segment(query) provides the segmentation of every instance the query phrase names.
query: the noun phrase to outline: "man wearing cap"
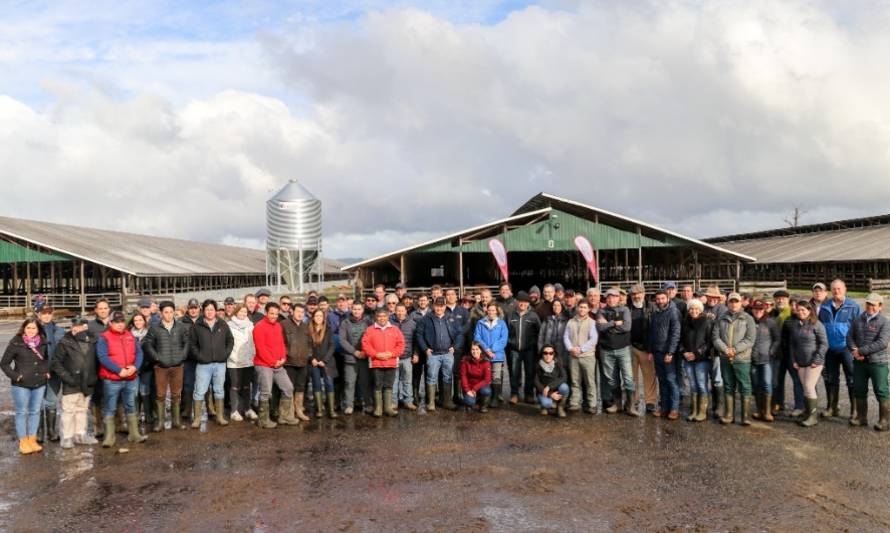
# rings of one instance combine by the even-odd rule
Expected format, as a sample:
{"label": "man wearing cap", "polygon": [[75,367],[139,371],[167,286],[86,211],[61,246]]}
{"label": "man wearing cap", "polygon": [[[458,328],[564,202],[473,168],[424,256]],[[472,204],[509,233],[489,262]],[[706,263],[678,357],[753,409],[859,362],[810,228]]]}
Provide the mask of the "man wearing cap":
{"label": "man wearing cap", "polygon": [[[56,427],[57,407],[59,402],[58,395],[61,385],[58,376],[52,375],[47,384],[41,417],[44,417],[47,438],[51,441],[57,441],[59,437]],[[43,328],[47,344],[47,352],[51,364],[57,347],[64,336],[66,332],[54,322],[54,308],[44,305],[37,313],[38,320]],[[42,442],[43,438],[38,434],[38,442]]]}
{"label": "man wearing cap", "polygon": [[789,374],[792,380],[794,408],[791,416],[799,416],[803,411],[804,407],[803,388],[798,374],[791,366],[790,354],[788,350],[787,332],[785,326],[786,319],[792,316],[793,308],[790,303],[790,294],[785,290],[780,289],[773,293],[774,307],[772,315],[775,319],[782,337],[781,352],[780,356],[773,361],[773,383],[772,410],[774,415],[782,411],[784,407],[786,374]]}
{"label": "man wearing cap", "polygon": [[52,373],[60,380],[62,385],[60,429],[61,433],[61,448],[66,449],[72,448],[74,444],[92,445],[99,442],[87,433],[87,417],[89,402],[97,381],[96,363],[97,359],[96,347],[97,339],[89,336],[87,320],[78,316],[73,319],[71,329],[60,340],[51,364]]}
{"label": "man wearing cap", "polygon": [[650,315],[647,336],[647,349],[654,364],[659,385],[660,399],[658,407],[652,414],[657,418],[666,415],[669,420],[676,420],[679,416],[680,393],[677,381],[676,368],[674,357],[678,352],[681,333],[681,325],[678,311],[665,292],[659,289],[655,294],[655,306]]}
{"label": "man wearing cap", "polygon": [[853,358],[847,347],[846,339],[851,326],[862,312],[858,304],[853,300],[846,297],[847,287],[841,279],[835,279],[830,286],[832,297],[818,308],[818,317],[825,327],[829,343],[829,347],[825,360],[825,365],[823,374],[828,402],[825,415],[830,417],[839,416],[838,404],[840,387],[840,371],[843,366],[850,404],[850,420],[856,418],[856,404],[853,392]]}
{"label": "man wearing cap", "polygon": [[443,406],[447,409],[456,409],[451,392],[454,361],[454,353],[460,353],[463,346],[465,333],[462,325],[454,316],[446,317],[446,303],[444,298],[437,298],[433,305],[433,312],[426,315],[421,321],[422,325],[417,333],[418,349],[426,354],[427,358],[426,376],[427,392],[427,411],[436,411],[436,395],[440,372],[444,389],[442,394]]}
{"label": "man wearing cap", "polygon": [[363,409],[370,409],[370,370],[366,356],[362,350],[362,338],[370,324],[369,319],[365,316],[363,303],[357,301],[352,304],[351,315],[346,319],[341,321],[339,332],[341,351],[344,363],[344,373],[342,398],[343,402],[343,414],[348,415],[353,414],[356,398],[356,388],[358,388],[358,397],[364,402]]}
{"label": "man wearing cap", "polygon": [[583,386],[587,387],[586,399],[587,403],[586,412],[593,415],[597,414],[597,371],[596,350],[598,338],[596,323],[590,315],[590,305],[585,301],[578,303],[576,316],[570,319],[566,325],[563,341],[570,358],[570,368],[571,390],[569,411],[579,411],[582,407]]}
{"label": "man wearing cap", "polygon": [[658,384],[655,371],[654,363],[650,357],[646,347],[646,340],[648,329],[649,316],[651,312],[651,307],[646,301],[645,289],[641,284],[634,284],[630,290],[631,338],[632,368],[635,385],[632,403],[637,407],[640,391],[644,392],[645,409],[647,413],[653,413],[658,399]]}
{"label": "man wearing cap", "polygon": [[[519,401],[520,385],[525,371],[524,393],[526,403],[533,403],[537,401],[534,392],[534,380],[537,351],[537,342],[541,325],[541,321],[538,314],[530,308],[530,299],[528,294],[520,291],[517,297],[517,307],[511,316],[507,318],[508,332],[508,371],[510,375],[511,398],[509,403],[516,405]],[[552,294],[552,285],[547,293]],[[543,300],[540,304],[546,304]]]}
{"label": "man wearing cap", "polygon": [[265,307],[267,303],[271,300],[271,291],[266,288],[262,288],[255,292],[255,295],[257,299],[256,313],[263,314],[265,313]]}
{"label": "man wearing cap", "polygon": [[751,354],[756,338],[756,326],[752,317],[742,310],[741,296],[734,292],[727,297],[727,312],[719,318],[713,329],[713,346],[721,360],[721,368],[724,384],[724,414],[721,420],[722,425],[736,422],[734,405],[735,391],[739,392],[741,403],[741,424],[745,426],[750,425],[751,373]]}
{"label": "man wearing cap", "polygon": [[823,282],[818,282],[813,285],[812,290],[812,297],[810,301],[814,308],[818,310],[827,301],[828,295],[827,287]]}
{"label": "man wearing cap", "polygon": [[[192,400],[196,377],[196,368],[197,364],[190,350],[183,367],[183,380],[181,406],[181,410],[187,417],[191,418],[193,410],[192,407]],[[185,327],[186,335],[190,346],[194,327],[201,314],[200,302],[194,298],[190,298],[187,303],[187,313],[179,320]]]}
{"label": "man wearing cap", "polygon": [[171,399],[172,429],[185,429],[181,421],[180,411],[184,374],[184,365],[189,353],[189,333],[186,325],[176,320],[174,315],[175,307],[173,301],[165,301],[160,303],[161,322],[150,327],[142,345],[146,357],[154,363],[155,393],[155,400],[157,412],[156,422],[153,431],[158,432],[165,430],[165,406],[168,387]]}
{"label": "man wearing cap", "polygon": [[888,389],[888,364],[890,364],[890,353],[887,348],[890,343],[890,321],[882,314],[883,298],[880,294],[871,293],[866,296],[865,310],[853,323],[847,336],[847,346],[854,360],[854,389],[857,417],[849,421],[852,426],[867,426],[868,422],[867,396],[869,379],[879,405],[879,421],[873,428],[878,431],[890,431],[890,389]]}
{"label": "man wearing cap", "polygon": [[393,402],[397,409],[400,404],[410,411],[416,410],[415,399],[413,392],[413,366],[418,360],[416,345],[414,341],[417,325],[408,315],[408,310],[404,303],[399,302],[396,306],[392,324],[401,331],[404,341],[404,351],[397,356],[399,358],[393,390]]}
{"label": "man wearing cap", "polygon": [[[624,408],[630,416],[639,416],[636,406],[632,400],[634,391],[634,383],[630,350],[632,319],[630,310],[619,303],[621,296],[619,289],[613,287],[606,291],[606,307],[598,311],[596,315],[596,327],[599,339],[598,344],[605,378],[612,393],[612,401],[610,406],[605,409],[606,413],[613,414],[622,409],[622,388],[624,392]],[[617,380],[620,374],[621,381]]]}
{"label": "man wearing cap", "polygon": [[773,387],[772,371],[773,361],[781,356],[781,333],[775,318],[766,313],[766,306],[762,300],[756,300],[752,302],[750,311],[756,325],[756,336],[751,358],[753,367],[752,384],[755,390],[756,408],[751,417],[771,423],[774,419],[771,411],[772,385]]}
{"label": "man wearing cap", "polygon": [[663,290],[667,293],[669,300],[673,302],[677,308],[682,322],[685,318],[687,310],[686,301],[678,295],[678,291],[677,284],[673,281],[667,281],[662,286]]}
{"label": "man wearing cap", "polygon": [[96,350],[99,366],[99,376],[102,380],[104,389],[102,410],[105,429],[105,438],[101,446],[109,448],[115,445],[115,423],[114,418],[119,399],[123,404],[127,421],[129,442],[138,443],[144,442],[148,437],[140,434],[135,406],[135,398],[138,388],[137,374],[142,364],[143,354],[141,345],[126,328],[126,317],[121,311],[115,311],[111,317],[109,328],[99,335]]}
{"label": "man wearing cap", "polygon": [[[711,403],[712,415],[716,418],[720,418],[723,416],[722,409],[722,403],[725,396],[723,376],[721,369],[721,360],[719,356],[712,357],[712,365],[710,376],[712,383],[712,399]],[[722,303],[723,295],[718,286],[709,286],[704,293],[705,300],[704,311],[705,316],[711,320],[715,325],[721,316],[727,312],[727,307]]]}
{"label": "man wearing cap", "polygon": [[398,282],[395,287],[395,294],[400,303],[404,297],[407,293],[407,289],[404,283]]}
{"label": "man wearing cap", "polygon": [[539,288],[535,285],[534,285],[529,289],[528,293],[530,306],[534,308],[539,303],[541,296],[541,292]]}
{"label": "man wearing cap", "polygon": [[235,301],[234,297],[229,296],[224,299],[224,316],[226,321],[230,320],[234,317]]}

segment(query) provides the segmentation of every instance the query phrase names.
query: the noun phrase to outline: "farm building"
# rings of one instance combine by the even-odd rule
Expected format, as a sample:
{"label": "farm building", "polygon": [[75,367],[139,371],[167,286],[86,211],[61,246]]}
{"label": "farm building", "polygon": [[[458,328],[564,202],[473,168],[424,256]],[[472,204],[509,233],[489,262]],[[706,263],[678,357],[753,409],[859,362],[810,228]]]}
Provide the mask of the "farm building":
{"label": "farm building", "polygon": [[741,278],[745,281],[761,281],[786,280],[789,287],[808,288],[819,281],[827,283],[836,278],[845,280],[849,288],[857,290],[890,289],[890,214],[763,231],[706,239],[708,243],[728,249],[738,253],[756,257],[756,261],[743,264]]}
{"label": "farm building", "polygon": [[585,289],[593,284],[592,276],[574,243],[576,236],[585,236],[597,252],[599,285],[606,287],[615,285],[628,286],[639,281],[651,289],[666,280],[693,283],[697,286],[717,284],[725,288],[735,288],[743,264],[754,261],[754,257],[676,233],[636,219],[546,193],[539,193],[509,216],[347,266],[343,270],[355,274],[359,283],[366,288],[378,283],[390,285],[401,282],[416,290],[439,284],[461,288],[497,285],[503,276],[487,244],[492,239],[501,240],[508,254],[508,278],[516,287],[525,287],[557,280],[574,289]]}
{"label": "farm building", "polygon": [[[157,237],[5,217],[0,217],[0,308],[20,308],[29,306],[32,295],[45,294],[50,305],[71,308],[90,308],[97,299],[106,298],[115,308],[135,295],[166,295],[193,292],[266,286],[266,251],[183,240]],[[326,279],[344,279],[348,277],[340,269],[341,263],[325,259],[323,265]]]}

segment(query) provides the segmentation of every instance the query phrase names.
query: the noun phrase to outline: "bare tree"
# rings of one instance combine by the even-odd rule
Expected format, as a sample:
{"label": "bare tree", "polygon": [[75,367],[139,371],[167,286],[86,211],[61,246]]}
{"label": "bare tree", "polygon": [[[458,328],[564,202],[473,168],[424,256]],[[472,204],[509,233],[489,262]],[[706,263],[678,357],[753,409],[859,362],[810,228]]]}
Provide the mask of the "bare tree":
{"label": "bare tree", "polygon": [[795,206],[789,218],[785,218],[784,221],[789,227],[794,228],[798,227],[800,225],[800,221],[803,215],[808,211],[803,209],[798,206]]}

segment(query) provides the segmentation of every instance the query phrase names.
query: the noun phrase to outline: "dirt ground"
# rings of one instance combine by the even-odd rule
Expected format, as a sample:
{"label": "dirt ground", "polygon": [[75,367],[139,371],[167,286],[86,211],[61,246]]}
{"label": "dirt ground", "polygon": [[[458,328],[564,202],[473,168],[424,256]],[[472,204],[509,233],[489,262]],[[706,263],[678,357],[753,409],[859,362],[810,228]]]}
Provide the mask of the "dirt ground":
{"label": "dirt ground", "polygon": [[129,454],[85,446],[66,451],[51,443],[42,454],[22,457],[17,452],[8,383],[4,377],[0,392],[0,528],[12,531],[382,531],[589,531],[622,530],[669,531],[890,531],[890,435],[848,426],[845,418],[827,420],[808,430],[786,419],[747,428],[611,415],[576,415],[564,420],[541,416],[530,405],[486,413],[440,412],[424,415],[402,413],[398,418],[377,420],[363,415],[311,422],[301,427],[260,430],[246,422],[152,435],[146,444],[130,446]]}

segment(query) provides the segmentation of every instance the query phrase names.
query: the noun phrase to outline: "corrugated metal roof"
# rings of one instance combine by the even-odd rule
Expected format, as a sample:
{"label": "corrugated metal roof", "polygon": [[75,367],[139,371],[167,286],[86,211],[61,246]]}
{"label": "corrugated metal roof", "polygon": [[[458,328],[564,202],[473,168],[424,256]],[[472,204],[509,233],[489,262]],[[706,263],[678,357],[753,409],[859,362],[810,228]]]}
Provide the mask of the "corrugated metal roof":
{"label": "corrugated metal roof", "polygon": [[71,258],[62,254],[50,254],[35,250],[29,249],[16,243],[4,241],[0,240],[0,264],[35,262],[53,262],[70,261]]}
{"label": "corrugated metal roof", "polygon": [[869,227],[763,238],[721,242],[721,246],[746,254],[755,256],[758,263],[827,262],[885,260],[890,259],[890,225]]}
{"label": "corrugated metal roof", "polygon": [[[159,237],[6,217],[0,217],[0,234],[32,243],[47,249],[111,268],[124,273],[143,276],[174,275],[213,275],[266,273],[265,251],[261,250]],[[326,271],[339,273],[342,263],[325,259]]]}

